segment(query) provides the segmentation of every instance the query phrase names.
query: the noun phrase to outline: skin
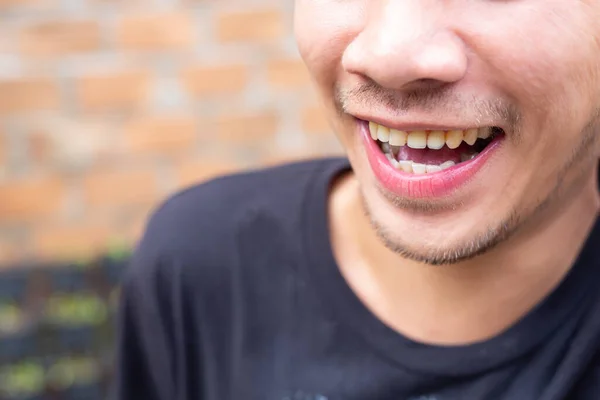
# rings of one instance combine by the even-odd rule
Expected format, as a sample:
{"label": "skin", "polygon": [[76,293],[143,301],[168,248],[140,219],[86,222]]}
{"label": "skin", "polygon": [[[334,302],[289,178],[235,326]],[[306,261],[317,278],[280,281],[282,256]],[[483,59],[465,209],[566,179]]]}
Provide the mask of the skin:
{"label": "skin", "polygon": [[[339,179],[333,186],[329,204],[332,245],[341,271],[353,290],[378,317],[401,333],[424,342],[449,344],[468,343],[488,338],[506,329],[555,288],[573,264],[598,214],[597,170],[600,147],[600,0],[296,0],[295,29],[300,52],[319,92],[332,125],[351,162],[353,173]],[[502,145],[471,181],[444,198],[418,199],[398,196],[382,189],[371,170],[357,127],[356,118],[407,124],[439,123],[451,127],[501,126],[507,133]]]}

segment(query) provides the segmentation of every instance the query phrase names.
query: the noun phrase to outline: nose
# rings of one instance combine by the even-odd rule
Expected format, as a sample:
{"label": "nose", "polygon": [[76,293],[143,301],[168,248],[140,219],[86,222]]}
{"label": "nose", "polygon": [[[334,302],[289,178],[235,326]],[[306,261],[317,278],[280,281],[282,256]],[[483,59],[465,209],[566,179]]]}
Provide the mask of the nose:
{"label": "nose", "polygon": [[366,21],[364,27],[345,50],[342,59],[342,66],[349,73],[361,75],[388,89],[404,90],[429,89],[459,81],[466,73],[468,61],[465,46],[461,39],[446,26],[445,22],[448,18],[445,13],[444,3],[436,0],[374,0],[366,11]]}

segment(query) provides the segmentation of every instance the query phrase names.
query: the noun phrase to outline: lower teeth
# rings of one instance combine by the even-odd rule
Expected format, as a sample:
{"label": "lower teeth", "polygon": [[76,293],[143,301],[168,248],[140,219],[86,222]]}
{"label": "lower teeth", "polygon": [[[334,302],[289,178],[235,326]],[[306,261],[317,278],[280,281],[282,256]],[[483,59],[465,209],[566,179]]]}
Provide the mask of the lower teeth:
{"label": "lower teeth", "polygon": [[[439,165],[430,165],[418,163],[408,160],[397,161],[392,154],[386,150],[385,156],[396,169],[409,173],[418,174],[435,173],[449,168],[457,164],[453,161],[449,160]],[[475,157],[480,153],[476,152],[474,153],[465,153],[461,154],[461,162],[469,161]]]}

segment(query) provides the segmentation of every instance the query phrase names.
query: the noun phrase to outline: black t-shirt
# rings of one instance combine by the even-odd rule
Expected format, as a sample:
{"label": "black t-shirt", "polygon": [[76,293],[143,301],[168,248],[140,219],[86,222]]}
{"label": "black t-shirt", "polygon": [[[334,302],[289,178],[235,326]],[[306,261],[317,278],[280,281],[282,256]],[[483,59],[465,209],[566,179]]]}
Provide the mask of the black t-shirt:
{"label": "black t-shirt", "polygon": [[600,400],[600,222],[595,226],[576,264],[557,288],[516,324],[493,339],[466,346],[435,346],[414,342],[394,331],[370,313],[345,282],[334,260],[328,234],[327,199],[331,180],[349,167],[345,159],[320,159],[223,177],[184,191],[169,199],[151,218],[123,286],[118,344],[116,391],[117,400],[565,400]]}

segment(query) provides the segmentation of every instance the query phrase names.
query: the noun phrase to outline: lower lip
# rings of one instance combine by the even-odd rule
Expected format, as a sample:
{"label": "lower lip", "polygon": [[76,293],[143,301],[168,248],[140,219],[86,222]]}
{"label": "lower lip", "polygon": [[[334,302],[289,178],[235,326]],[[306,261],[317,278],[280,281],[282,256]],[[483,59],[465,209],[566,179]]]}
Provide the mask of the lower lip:
{"label": "lower lip", "polygon": [[392,166],[378,145],[377,141],[373,140],[369,132],[368,121],[357,120],[366,149],[367,156],[372,169],[377,179],[385,189],[401,197],[417,198],[421,199],[442,197],[447,196],[469,182],[490,158],[502,143],[502,135],[496,138],[477,156],[471,160],[456,165],[445,170],[429,174],[415,175],[399,170]]}

